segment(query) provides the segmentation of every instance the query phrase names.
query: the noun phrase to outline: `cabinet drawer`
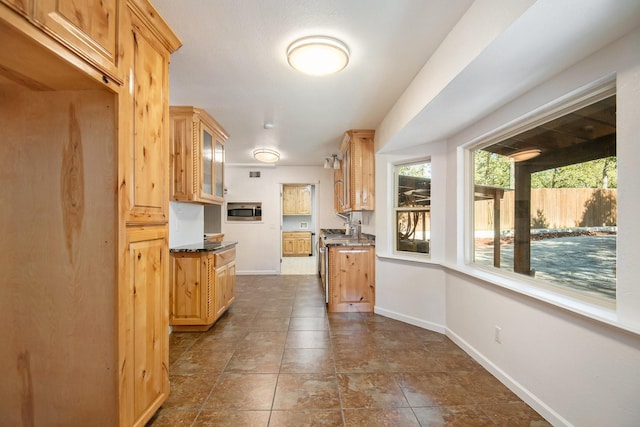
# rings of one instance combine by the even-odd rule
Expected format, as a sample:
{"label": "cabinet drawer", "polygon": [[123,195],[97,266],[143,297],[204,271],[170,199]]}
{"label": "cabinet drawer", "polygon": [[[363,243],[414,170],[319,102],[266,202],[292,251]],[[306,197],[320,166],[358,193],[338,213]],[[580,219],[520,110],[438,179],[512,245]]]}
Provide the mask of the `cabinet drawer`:
{"label": "cabinet drawer", "polygon": [[235,260],[236,256],[236,250],[237,249],[233,248],[221,252],[215,253],[215,257],[214,266],[217,267],[224,265]]}

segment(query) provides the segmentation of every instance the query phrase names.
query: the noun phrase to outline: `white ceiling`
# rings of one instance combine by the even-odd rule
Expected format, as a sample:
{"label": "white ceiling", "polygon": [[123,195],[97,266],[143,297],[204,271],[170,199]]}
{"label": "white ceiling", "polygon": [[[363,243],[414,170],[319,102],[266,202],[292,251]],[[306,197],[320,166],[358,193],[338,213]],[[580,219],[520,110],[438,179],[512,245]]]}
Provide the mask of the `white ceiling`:
{"label": "white ceiling", "polygon": [[[280,152],[282,165],[321,165],[325,157],[337,152],[343,132],[349,129],[378,129],[400,97],[396,110],[406,109],[402,102],[417,84],[410,85],[417,75],[424,81],[437,76],[438,59],[457,56],[466,48],[464,43],[446,43],[434,54],[457,24],[458,39],[473,42],[475,26],[479,28],[483,23],[469,19],[460,21],[470,10],[482,8],[497,15],[518,4],[520,9],[503,28],[497,28],[485,47],[472,55],[466,66],[452,74],[436,92],[408,110],[410,117],[403,126],[385,135],[386,150],[406,147],[447,137],[533,87],[545,79],[623,35],[640,24],[640,0],[475,0],[453,0],[152,0],[154,5],[184,43],[172,56],[170,68],[170,104],[175,105],[192,105],[205,108],[231,135],[225,150],[228,163],[256,163],[250,154],[254,148],[275,148]],[[297,38],[320,34],[339,38],[349,46],[352,60],[345,70],[329,77],[313,77],[300,74],[289,67],[285,55],[286,47]],[[273,129],[264,129],[264,122],[273,122]]]}

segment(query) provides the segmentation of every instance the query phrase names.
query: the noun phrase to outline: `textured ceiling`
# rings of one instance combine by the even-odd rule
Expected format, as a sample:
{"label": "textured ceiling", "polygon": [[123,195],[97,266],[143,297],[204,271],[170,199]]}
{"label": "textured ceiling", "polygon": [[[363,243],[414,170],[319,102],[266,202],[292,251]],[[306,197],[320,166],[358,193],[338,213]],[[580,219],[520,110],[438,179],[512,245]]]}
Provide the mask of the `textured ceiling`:
{"label": "textured ceiling", "polygon": [[[553,75],[640,25],[640,3],[636,0],[488,0],[480,1],[458,0],[152,0],[153,4],[181,39],[184,45],[170,58],[170,104],[175,105],[194,105],[206,109],[230,134],[225,156],[229,163],[255,163],[250,152],[255,148],[274,148],[281,152],[283,165],[322,165],[325,157],[337,153],[342,133],[349,129],[378,129],[398,100],[406,97],[416,76],[423,81],[437,80],[443,67],[426,67],[436,51],[441,59],[454,58],[470,46],[484,22],[465,18],[473,8],[495,15],[506,14],[507,8],[516,5],[522,9],[494,34],[487,46],[475,52],[465,66],[451,74],[434,94],[403,114],[411,116],[400,128],[385,136],[385,150],[397,149],[448,137]],[[348,45],[352,55],[350,65],[340,73],[327,77],[311,77],[294,72],[287,64],[285,50],[292,41],[300,37],[319,34],[340,38]],[[459,42],[442,45],[456,26]],[[273,129],[264,129],[264,122],[273,122]]]}

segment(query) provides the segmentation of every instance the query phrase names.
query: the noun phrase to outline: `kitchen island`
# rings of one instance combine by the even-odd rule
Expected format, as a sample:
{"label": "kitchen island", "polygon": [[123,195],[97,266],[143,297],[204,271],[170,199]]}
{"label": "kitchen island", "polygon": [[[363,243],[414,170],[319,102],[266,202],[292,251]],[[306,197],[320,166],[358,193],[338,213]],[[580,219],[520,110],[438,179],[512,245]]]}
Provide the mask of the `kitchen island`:
{"label": "kitchen island", "polygon": [[175,332],[190,331],[207,331],[215,322],[231,305],[235,299],[236,267],[235,263],[237,242],[229,241],[212,242],[207,241],[176,247],[171,249],[171,261],[170,312],[169,322]]}

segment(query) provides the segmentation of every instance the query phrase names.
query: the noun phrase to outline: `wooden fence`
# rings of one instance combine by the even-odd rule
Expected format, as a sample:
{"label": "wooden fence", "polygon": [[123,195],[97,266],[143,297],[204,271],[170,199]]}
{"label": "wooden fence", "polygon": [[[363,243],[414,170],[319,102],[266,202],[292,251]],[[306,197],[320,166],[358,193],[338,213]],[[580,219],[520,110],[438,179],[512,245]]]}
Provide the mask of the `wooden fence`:
{"label": "wooden fence", "polygon": [[[616,208],[617,194],[617,189],[562,188],[550,189],[531,189],[531,222],[532,228],[564,228],[610,226],[617,224]],[[477,200],[475,204],[475,230],[493,230],[493,200]],[[501,230],[514,229],[514,190],[505,190],[503,197],[500,202],[501,215],[500,213]]]}

